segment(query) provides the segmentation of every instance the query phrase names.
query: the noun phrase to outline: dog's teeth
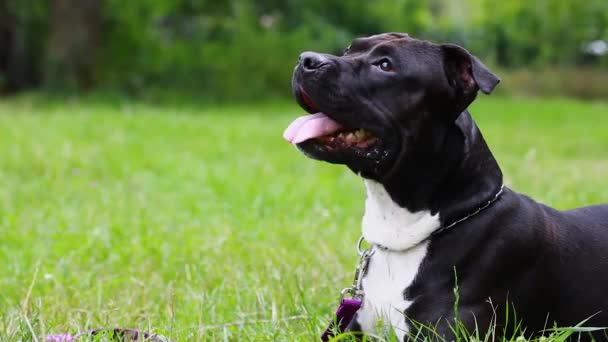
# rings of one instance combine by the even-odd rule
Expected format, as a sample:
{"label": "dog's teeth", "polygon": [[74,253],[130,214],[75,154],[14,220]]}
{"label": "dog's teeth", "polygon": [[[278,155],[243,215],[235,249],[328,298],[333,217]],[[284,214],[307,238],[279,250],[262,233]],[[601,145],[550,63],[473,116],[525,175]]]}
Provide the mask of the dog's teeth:
{"label": "dog's teeth", "polygon": [[360,129],[355,132],[355,135],[359,141],[365,140],[370,136],[369,132],[368,132],[363,129]]}
{"label": "dog's teeth", "polygon": [[346,141],[350,143],[351,142],[357,141],[355,140],[357,139],[354,133],[350,132],[346,137]]}

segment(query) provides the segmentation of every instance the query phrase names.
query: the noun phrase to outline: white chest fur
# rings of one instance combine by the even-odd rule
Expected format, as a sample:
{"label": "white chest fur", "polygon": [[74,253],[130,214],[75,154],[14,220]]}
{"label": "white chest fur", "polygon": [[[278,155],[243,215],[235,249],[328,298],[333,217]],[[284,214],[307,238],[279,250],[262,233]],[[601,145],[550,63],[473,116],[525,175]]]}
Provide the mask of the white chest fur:
{"label": "white chest fur", "polygon": [[405,295],[405,291],[413,282],[426,255],[428,243],[425,239],[440,226],[439,215],[431,215],[429,211],[422,211],[413,213],[395,203],[381,184],[370,180],[365,180],[367,194],[365,212],[362,224],[363,236],[368,242],[386,247],[390,250],[375,249],[371,257],[367,271],[362,280],[364,296],[364,302],[362,308],[358,311],[357,320],[363,331],[370,334],[375,334],[378,330],[378,324],[381,320],[385,326],[391,326],[398,338],[402,341],[407,331],[407,327],[404,312],[412,303]]}
{"label": "white chest fur", "polygon": [[378,332],[378,325],[381,320],[384,327],[391,327],[401,342],[408,329],[405,320],[404,311],[413,303],[405,295],[405,291],[413,282],[420,266],[426,255],[428,242],[424,242],[405,252],[398,252],[386,251],[375,248],[373,254],[370,259],[367,271],[362,281],[364,296],[364,302],[362,307],[358,312],[357,321],[364,332],[373,335]]}
{"label": "white chest fur", "polygon": [[411,212],[394,202],[382,184],[371,180],[366,179],[365,183],[367,194],[365,205],[365,211],[362,222],[362,230],[365,240],[371,243],[383,246],[391,250],[404,251],[418,244],[430,236],[431,233],[440,227],[439,214],[431,215],[429,211]]}

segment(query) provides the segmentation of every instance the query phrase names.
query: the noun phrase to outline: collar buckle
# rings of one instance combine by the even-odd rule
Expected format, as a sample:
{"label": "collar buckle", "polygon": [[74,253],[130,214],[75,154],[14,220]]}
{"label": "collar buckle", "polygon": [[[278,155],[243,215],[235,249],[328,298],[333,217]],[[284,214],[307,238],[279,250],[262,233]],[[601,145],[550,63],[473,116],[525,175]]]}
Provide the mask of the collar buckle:
{"label": "collar buckle", "polygon": [[362,248],[362,244],[365,238],[362,235],[357,242],[356,250],[360,257],[356,267],[354,276],[353,281],[350,287],[345,288],[341,290],[341,300],[348,296],[357,299],[363,299],[362,276],[366,271],[369,264],[370,259],[373,254],[373,250],[371,248],[365,249]]}

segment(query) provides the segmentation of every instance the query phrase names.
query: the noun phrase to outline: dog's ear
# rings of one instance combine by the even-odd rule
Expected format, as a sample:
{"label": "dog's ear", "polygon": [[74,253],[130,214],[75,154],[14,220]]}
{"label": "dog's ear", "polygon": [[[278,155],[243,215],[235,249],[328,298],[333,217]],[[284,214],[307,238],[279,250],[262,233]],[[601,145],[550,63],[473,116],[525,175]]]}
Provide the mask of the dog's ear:
{"label": "dog's ear", "polygon": [[474,94],[479,90],[486,94],[490,94],[501,80],[493,73],[476,57],[460,46],[449,44],[441,45],[443,55],[445,72],[449,83],[461,95],[470,95]]}

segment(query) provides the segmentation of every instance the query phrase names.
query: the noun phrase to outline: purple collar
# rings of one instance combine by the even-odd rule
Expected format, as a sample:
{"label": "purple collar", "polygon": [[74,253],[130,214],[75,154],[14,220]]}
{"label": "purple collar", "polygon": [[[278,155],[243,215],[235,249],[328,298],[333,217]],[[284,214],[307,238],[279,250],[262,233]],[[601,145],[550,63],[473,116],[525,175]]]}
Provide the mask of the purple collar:
{"label": "purple collar", "polygon": [[[353,319],[356,313],[362,305],[363,298],[362,283],[362,276],[366,271],[370,259],[373,254],[373,249],[368,249],[362,250],[361,245],[363,241],[363,237],[361,237],[357,244],[357,251],[360,256],[360,258],[356,268],[354,278],[351,286],[342,290],[340,304],[336,312],[335,317],[321,336],[321,340],[324,342],[328,342],[330,337],[334,337],[338,333],[345,331]],[[351,296],[351,298],[346,298],[347,294]]]}
{"label": "purple collar", "polygon": [[355,314],[361,306],[362,300],[358,298],[343,298],[336,312],[336,317],[329,325],[321,337],[321,341],[325,342],[329,341],[330,337],[334,337],[338,333],[345,331],[345,330],[352,320]]}

